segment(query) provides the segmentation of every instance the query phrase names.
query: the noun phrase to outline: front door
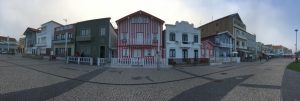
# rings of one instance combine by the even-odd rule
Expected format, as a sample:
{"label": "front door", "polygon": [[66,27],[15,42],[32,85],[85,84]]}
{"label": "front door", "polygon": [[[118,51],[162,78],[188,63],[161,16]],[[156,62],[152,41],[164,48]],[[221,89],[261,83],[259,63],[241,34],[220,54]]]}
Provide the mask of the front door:
{"label": "front door", "polygon": [[100,46],[100,58],[105,58],[105,46]]}
{"label": "front door", "polygon": [[194,50],[194,56],[195,60],[198,59],[198,50]]}
{"label": "front door", "polygon": [[188,50],[186,49],[182,49],[183,53],[182,51],[183,55],[183,58],[186,59],[188,58]]}

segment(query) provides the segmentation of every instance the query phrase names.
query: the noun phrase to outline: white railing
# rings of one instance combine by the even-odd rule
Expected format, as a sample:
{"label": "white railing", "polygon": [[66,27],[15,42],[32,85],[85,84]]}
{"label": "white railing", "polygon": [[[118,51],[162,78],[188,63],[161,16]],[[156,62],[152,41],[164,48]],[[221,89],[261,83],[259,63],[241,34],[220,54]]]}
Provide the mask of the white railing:
{"label": "white railing", "polygon": [[93,65],[93,58],[91,57],[67,57],[67,63],[74,62],[72,63],[83,64],[88,64]]}
{"label": "white railing", "polygon": [[159,59],[153,58],[112,58],[111,61],[111,65],[118,66],[145,66],[154,67],[158,65],[158,63],[161,67],[162,66],[166,65],[166,63],[165,59],[161,58],[160,61],[156,61]]}
{"label": "white railing", "polygon": [[240,57],[212,57],[214,58],[210,58],[210,62],[213,63],[219,62],[224,63],[233,62],[240,63]]}
{"label": "white railing", "polygon": [[103,66],[105,63],[105,58],[97,58],[97,65],[99,66]]}

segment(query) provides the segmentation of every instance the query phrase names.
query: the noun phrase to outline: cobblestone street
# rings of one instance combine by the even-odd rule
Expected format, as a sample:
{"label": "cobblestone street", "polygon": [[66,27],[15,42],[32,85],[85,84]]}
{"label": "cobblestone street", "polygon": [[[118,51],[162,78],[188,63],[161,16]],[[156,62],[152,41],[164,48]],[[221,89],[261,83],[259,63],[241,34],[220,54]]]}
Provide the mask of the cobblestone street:
{"label": "cobblestone street", "polygon": [[93,66],[72,64],[66,64],[62,61],[58,61],[38,60],[26,58],[22,58],[18,56],[12,56],[0,55],[0,101],[39,101],[43,100],[56,101],[80,101],[84,100],[93,101],[220,101],[281,101],[283,93],[281,95],[282,79],[287,65],[294,60],[290,59],[273,59],[268,62],[264,61],[260,62],[248,62],[237,64],[228,64],[216,66],[181,67],[156,70],[158,69],[128,68],[109,68]]}

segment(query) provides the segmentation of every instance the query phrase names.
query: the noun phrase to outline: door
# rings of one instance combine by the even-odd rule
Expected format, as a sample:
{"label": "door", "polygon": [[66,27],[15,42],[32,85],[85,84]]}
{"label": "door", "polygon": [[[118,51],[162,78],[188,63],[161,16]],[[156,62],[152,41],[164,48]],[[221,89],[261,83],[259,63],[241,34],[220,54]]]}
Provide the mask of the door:
{"label": "door", "polygon": [[194,60],[196,61],[198,58],[198,50],[194,50]]}
{"label": "door", "polygon": [[105,58],[105,46],[100,46],[100,58]]}
{"label": "door", "polygon": [[186,49],[181,50],[183,51],[183,58],[186,59],[188,58],[188,50]]}
{"label": "door", "polygon": [[143,44],[143,38],[144,40],[143,35],[143,33],[137,33],[137,37],[136,41],[137,39],[137,44]]}
{"label": "door", "polygon": [[134,57],[136,58],[140,58],[141,56],[141,49],[134,49]]}

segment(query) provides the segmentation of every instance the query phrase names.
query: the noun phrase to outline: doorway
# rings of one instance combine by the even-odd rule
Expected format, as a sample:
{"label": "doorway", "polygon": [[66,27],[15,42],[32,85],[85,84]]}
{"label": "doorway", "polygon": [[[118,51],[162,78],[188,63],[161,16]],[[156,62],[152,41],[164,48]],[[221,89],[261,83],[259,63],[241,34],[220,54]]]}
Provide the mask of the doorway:
{"label": "doorway", "polygon": [[105,46],[100,46],[100,58],[105,58]]}

